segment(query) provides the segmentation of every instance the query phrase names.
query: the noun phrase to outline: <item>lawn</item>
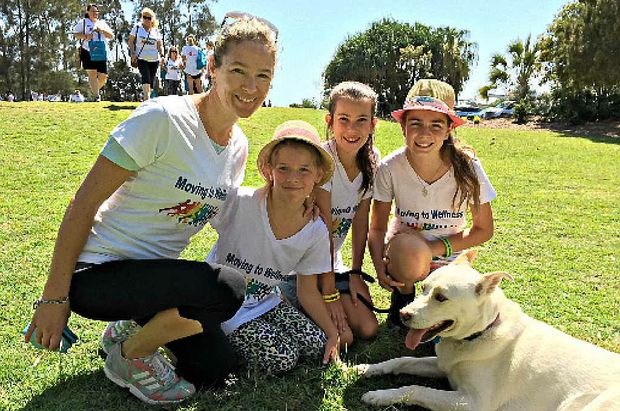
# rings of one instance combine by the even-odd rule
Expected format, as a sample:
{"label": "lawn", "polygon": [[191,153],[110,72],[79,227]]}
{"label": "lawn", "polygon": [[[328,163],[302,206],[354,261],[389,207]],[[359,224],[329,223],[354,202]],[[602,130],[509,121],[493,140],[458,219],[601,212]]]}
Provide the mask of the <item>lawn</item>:
{"label": "lawn", "polygon": [[[494,238],[482,246],[475,266],[481,271],[507,270],[516,280],[502,286],[508,296],[519,302],[527,313],[577,337],[620,353],[620,139],[608,137],[584,137],[545,131],[519,131],[469,127],[458,131],[459,138],[474,146],[499,195],[493,203],[496,227]],[[21,331],[32,316],[31,302],[39,296],[46,277],[56,233],[65,207],[94,160],[112,128],[128,116],[135,105],[102,103],[0,103],[0,392],[0,410],[150,409],[103,377],[103,362],[97,354],[98,340],[105,324],[72,316],[69,323],[81,340],[68,354],[46,353],[23,343]],[[267,377],[252,372],[232,378],[226,390],[203,393],[178,408],[184,410],[370,410],[358,400],[365,390],[415,383],[413,377],[387,377],[363,381],[332,366],[305,363],[284,377]],[[323,112],[306,109],[263,108],[249,120],[239,122],[251,141],[246,185],[261,185],[255,166],[255,157],[278,123],[288,119],[305,119],[324,131]],[[376,340],[355,344],[343,358],[348,364],[375,362],[410,353],[403,345],[403,335],[389,331],[383,324]],[[384,155],[403,144],[398,125],[381,121],[377,129],[376,144]],[[215,240],[214,233],[208,228],[194,238],[183,258],[202,260]],[[388,305],[388,293],[374,285],[372,289],[378,306]],[[429,355],[429,348],[421,348],[413,355]],[[446,381],[430,381],[433,386],[446,387]],[[364,268],[374,275],[368,256]]]}

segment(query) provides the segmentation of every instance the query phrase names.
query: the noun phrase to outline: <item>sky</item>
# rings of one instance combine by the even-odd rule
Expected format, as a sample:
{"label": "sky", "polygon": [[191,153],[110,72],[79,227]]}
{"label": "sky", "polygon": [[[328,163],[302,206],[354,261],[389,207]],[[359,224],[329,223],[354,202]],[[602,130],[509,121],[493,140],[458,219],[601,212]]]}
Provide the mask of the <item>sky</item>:
{"label": "sky", "polygon": [[386,17],[409,23],[419,22],[432,27],[447,26],[470,31],[470,41],[478,43],[478,62],[473,66],[470,78],[460,96],[460,100],[475,98],[479,88],[485,84],[488,78],[490,57],[495,53],[503,53],[510,42],[518,38],[525,40],[530,33],[534,38],[543,33],[568,0],[394,0],[388,1],[374,0],[302,0],[298,1],[272,0],[221,0],[211,5],[211,11],[219,23],[227,11],[244,11],[265,18],[277,26],[279,30],[279,55],[271,91],[268,97],[274,106],[287,106],[291,103],[300,103],[305,97],[322,101],[322,73],[335,54],[337,47],[349,36],[365,31],[374,22]]}

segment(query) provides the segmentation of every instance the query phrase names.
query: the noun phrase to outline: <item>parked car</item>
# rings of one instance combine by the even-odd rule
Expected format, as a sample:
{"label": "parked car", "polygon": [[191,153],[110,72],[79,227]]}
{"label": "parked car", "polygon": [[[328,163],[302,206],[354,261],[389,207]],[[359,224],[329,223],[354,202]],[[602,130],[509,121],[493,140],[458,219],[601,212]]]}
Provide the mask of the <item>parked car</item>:
{"label": "parked car", "polygon": [[481,109],[477,105],[465,102],[459,104],[454,107],[457,116],[473,121],[475,117],[480,117]]}
{"label": "parked car", "polygon": [[509,118],[513,116],[513,111],[516,101],[505,101],[500,103],[493,107],[489,107],[484,109],[480,112],[480,117],[484,119],[491,119],[496,118],[505,117]]}

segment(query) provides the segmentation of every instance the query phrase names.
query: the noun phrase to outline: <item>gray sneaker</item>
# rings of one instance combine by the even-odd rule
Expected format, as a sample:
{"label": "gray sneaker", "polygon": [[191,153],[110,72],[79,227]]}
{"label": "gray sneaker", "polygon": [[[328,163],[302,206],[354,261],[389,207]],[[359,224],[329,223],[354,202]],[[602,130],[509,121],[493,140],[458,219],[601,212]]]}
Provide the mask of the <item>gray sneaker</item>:
{"label": "gray sneaker", "polygon": [[110,322],[102,334],[100,342],[102,351],[107,355],[114,344],[125,341],[140,330],[141,328],[134,320],[120,320],[118,321]]}
{"label": "gray sneaker", "polygon": [[177,375],[168,361],[158,352],[146,357],[134,359],[125,359],[121,352],[121,343],[117,343],[111,347],[105,362],[104,373],[110,380],[121,387],[128,388],[130,392],[141,400],[150,404],[156,404],[177,403],[187,398],[195,393],[195,386]]}

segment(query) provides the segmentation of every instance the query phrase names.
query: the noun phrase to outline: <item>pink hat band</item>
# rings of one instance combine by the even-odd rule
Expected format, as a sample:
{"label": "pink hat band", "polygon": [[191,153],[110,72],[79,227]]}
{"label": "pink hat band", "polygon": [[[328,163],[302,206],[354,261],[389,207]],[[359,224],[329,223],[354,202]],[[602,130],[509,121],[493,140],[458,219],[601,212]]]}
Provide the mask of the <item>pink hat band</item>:
{"label": "pink hat band", "polygon": [[466,121],[457,116],[455,112],[442,100],[428,96],[415,96],[406,100],[402,109],[396,110],[391,113],[393,118],[399,122],[401,122],[403,116],[406,111],[417,110],[422,110],[433,111],[445,114],[451,119],[451,130],[461,125],[466,123]]}

